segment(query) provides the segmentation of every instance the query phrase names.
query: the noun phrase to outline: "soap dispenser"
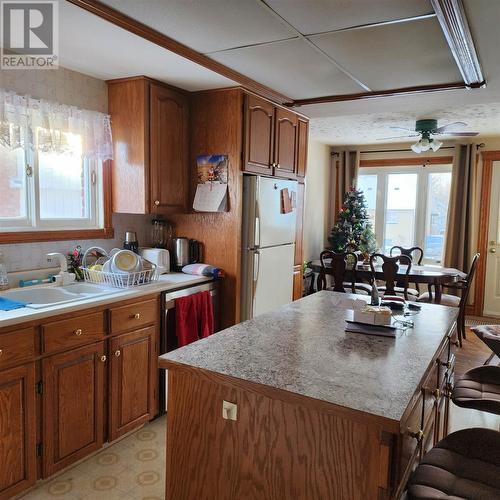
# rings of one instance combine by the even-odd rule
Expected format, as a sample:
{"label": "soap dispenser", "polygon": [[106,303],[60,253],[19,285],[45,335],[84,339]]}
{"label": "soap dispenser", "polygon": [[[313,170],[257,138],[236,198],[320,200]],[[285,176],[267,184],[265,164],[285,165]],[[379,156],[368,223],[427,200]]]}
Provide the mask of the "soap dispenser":
{"label": "soap dispenser", "polygon": [[9,288],[9,285],[7,271],[6,265],[4,260],[4,256],[2,252],[0,252],[0,290],[4,290]]}

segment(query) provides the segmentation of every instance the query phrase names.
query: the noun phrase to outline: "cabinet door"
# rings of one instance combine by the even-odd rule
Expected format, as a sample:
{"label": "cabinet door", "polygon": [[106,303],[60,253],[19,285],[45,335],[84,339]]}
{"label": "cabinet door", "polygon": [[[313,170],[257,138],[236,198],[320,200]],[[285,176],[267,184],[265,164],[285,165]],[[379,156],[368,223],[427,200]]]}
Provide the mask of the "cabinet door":
{"label": "cabinet door", "polygon": [[101,342],[49,357],[42,361],[42,369],[44,385],[43,404],[44,449],[43,456],[43,466],[44,478],[51,475],[101,447],[103,443],[103,395],[105,362],[104,343]]}
{"label": "cabinet door", "polygon": [[156,340],[156,327],[153,326],[115,337],[110,342],[111,374],[109,404],[110,440],[113,440],[140,425],[152,419],[157,411],[157,400],[156,391],[158,380],[158,368]]}
{"label": "cabinet door", "polygon": [[297,156],[297,176],[303,178],[306,174],[307,160],[308,138],[309,131],[308,128],[309,126],[308,121],[300,118],[298,120],[298,133]]}
{"label": "cabinet door", "polygon": [[275,107],[270,103],[257,97],[250,95],[245,95],[245,156],[244,171],[267,175],[273,174],[274,120]]}
{"label": "cabinet door", "polygon": [[298,129],[298,119],[297,114],[277,107],[276,112],[275,156],[276,167],[274,170],[274,175],[289,178],[294,178],[297,171],[297,151]]}
{"label": "cabinet door", "polygon": [[150,97],[150,175],[151,211],[159,213],[175,213],[186,211],[189,194],[189,168],[188,133],[189,105],[187,97],[183,94],[155,84],[151,84]]}
{"label": "cabinet door", "polygon": [[295,265],[294,267],[293,278],[293,300],[297,300],[301,298],[302,298],[303,281],[302,274],[302,266],[300,265]]}
{"label": "cabinet door", "polygon": [[0,372],[0,498],[10,498],[35,483],[36,477],[36,431],[35,398],[35,373],[34,362],[26,365]]}

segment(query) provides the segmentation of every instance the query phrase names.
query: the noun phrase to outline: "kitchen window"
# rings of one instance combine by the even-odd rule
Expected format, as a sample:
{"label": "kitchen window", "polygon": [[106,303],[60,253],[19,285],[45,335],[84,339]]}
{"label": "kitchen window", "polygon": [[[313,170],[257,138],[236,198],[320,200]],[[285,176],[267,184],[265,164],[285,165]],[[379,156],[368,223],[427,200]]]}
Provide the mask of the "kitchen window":
{"label": "kitchen window", "polygon": [[368,214],[372,222],[380,250],[387,254],[394,245],[406,247],[419,246],[424,250],[424,263],[437,264],[442,263],[445,241],[447,217],[451,183],[451,165],[427,165],[429,166],[359,168],[358,187],[364,192],[368,207]]}
{"label": "kitchen window", "polygon": [[0,242],[29,241],[39,241],[43,239],[60,239],[84,237],[111,237],[110,216],[106,209],[109,178],[107,160],[111,158],[112,145],[109,115],[32,99],[27,97],[0,90]]}

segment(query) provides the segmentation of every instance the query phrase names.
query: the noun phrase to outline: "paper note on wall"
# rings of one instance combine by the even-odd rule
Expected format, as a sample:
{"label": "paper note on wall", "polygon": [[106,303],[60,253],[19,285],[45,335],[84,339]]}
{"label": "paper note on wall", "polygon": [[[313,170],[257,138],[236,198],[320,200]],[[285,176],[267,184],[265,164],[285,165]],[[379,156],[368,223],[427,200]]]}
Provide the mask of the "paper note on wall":
{"label": "paper note on wall", "polygon": [[198,184],[193,204],[193,209],[197,211],[206,212],[221,212],[226,210],[227,200],[227,184],[224,184],[209,182],[202,184]]}
{"label": "paper note on wall", "polygon": [[289,192],[287,188],[283,188],[285,189],[281,189],[281,213],[283,214],[287,214],[293,211],[290,195]]}

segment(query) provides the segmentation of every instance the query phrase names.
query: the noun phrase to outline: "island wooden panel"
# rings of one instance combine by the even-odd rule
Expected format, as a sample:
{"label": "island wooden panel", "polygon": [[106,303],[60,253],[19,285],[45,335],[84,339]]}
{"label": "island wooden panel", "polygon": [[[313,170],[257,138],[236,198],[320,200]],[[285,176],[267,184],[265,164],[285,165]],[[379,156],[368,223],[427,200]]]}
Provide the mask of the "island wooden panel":
{"label": "island wooden panel", "polygon": [[[293,404],[239,388],[217,384],[193,372],[181,371],[169,372],[169,383],[166,500],[190,500],[194,498],[212,498],[222,500],[239,498],[266,499],[336,499],[377,498],[386,484],[386,477],[380,475],[379,464],[387,455],[387,446],[379,428],[303,405]],[[237,421],[222,419],[222,400],[238,404]]]}

